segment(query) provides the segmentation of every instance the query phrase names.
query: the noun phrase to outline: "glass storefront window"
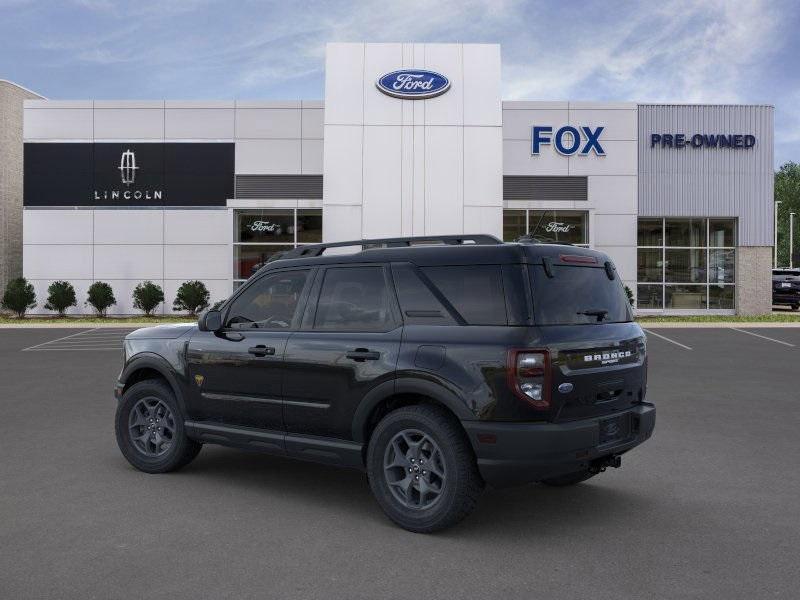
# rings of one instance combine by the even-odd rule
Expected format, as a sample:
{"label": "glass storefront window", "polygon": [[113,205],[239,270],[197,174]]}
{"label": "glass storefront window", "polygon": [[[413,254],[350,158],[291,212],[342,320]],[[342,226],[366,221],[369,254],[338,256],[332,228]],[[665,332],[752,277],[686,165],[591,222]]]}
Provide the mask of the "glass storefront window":
{"label": "glass storefront window", "polygon": [[728,283],[733,283],[735,280],[735,250],[731,249],[711,249],[709,252],[709,282],[717,284]]}
{"label": "glass storefront window", "polygon": [[528,227],[530,235],[559,242],[574,244],[588,244],[588,213],[581,211],[560,211],[550,210],[546,211],[530,210]]}
{"label": "glass storefront window", "polygon": [[706,247],[706,219],[665,219],[665,245],[675,247]]}
{"label": "glass storefront window", "polygon": [[665,307],[675,309],[707,309],[707,286],[703,285],[667,285],[665,288]]}
{"label": "glass storefront window", "polygon": [[526,234],[540,239],[554,242],[581,245],[589,245],[588,218],[588,211],[535,210],[504,210],[504,223],[503,240],[511,242]]}
{"label": "glass storefront window", "polygon": [[264,211],[237,212],[236,241],[250,243],[279,243],[283,242],[294,243],[295,224],[293,210],[281,211],[264,210]]}
{"label": "glass storefront window", "polygon": [[314,243],[322,243],[322,209],[297,210],[297,244]]}
{"label": "glass storefront window", "polygon": [[637,228],[638,246],[663,246],[663,226],[662,219],[639,219]]}
{"label": "glass storefront window", "polygon": [[264,265],[271,256],[278,252],[282,252],[292,248],[292,246],[270,245],[236,245],[234,248],[234,279],[247,279],[257,271],[260,267]]}
{"label": "glass storefront window", "polygon": [[285,251],[303,244],[322,243],[322,209],[249,209],[236,211],[234,217],[234,290],[237,286],[235,282],[247,279],[275,253]]}
{"label": "glass storefront window", "polygon": [[706,283],[706,250],[672,249],[667,249],[665,253],[665,265],[664,276],[666,282],[687,283]]}
{"label": "glass storefront window", "polygon": [[735,307],[734,294],[735,286],[729,285],[711,285],[709,288],[709,309],[732,309]]}
{"label": "glass storefront window", "polygon": [[643,218],[638,220],[637,283],[637,309],[730,310],[735,308],[736,233],[737,225],[736,219],[721,219],[677,218],[673,219]]}
{"label": "glass storefront window", "polygon": [[709,219],[709,246],[714,247],[736,247],[736,221],[733,219]]}
{"label": "glass storefront window", "polygon": [[505,210],[503,213],[503,241],[513,241],[525,235],[527,231],[526,214],[526,210]]}
{"label": "glass storefront window", "polygon": [[637,286],[637,308],[642,309],[661,309],[663,302],[663,285],[640,285]]}
{"label": "glass storefront window", "polygon": [[638,282],[661,282],[663,277],[662,268],[663,264],[662,257],[662,249],[658,248],[654,249],[643,249],[639,250],[637,260],[638,264],[637,269]]}

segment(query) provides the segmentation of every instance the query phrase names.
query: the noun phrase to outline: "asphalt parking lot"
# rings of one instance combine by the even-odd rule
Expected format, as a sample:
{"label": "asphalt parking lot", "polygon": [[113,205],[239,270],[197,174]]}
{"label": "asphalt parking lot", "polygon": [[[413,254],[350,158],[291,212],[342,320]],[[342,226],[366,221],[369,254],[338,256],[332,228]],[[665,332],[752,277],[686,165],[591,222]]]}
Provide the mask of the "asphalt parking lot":
{"label": "asphalt parking lot", "polygon": [[655,437],[623,459],[623,466],[576,487],[559,490],[536,485],[485,493],[476,512],[458,527],[437,535],[415,535],[396,528],[383,517],[361,473],[208,446],[190,466],[178,473],[154,476],[134,471],[118,452],[114,438],[112,385],[122,363],[118,344],[125,330],[0,330],[0,598],[509,598],[797,598],[800,581],[797,565],[800,546],[800,408],[798,378],[800,329],[653,329],[649,334],[649,397],[659,408]]}

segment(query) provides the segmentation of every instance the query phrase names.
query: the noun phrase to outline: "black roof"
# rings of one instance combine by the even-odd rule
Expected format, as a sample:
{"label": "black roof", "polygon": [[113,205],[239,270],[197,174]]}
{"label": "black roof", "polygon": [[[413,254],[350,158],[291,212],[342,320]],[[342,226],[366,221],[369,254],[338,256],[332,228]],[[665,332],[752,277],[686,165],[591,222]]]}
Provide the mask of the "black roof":
{"label": "black roof", "polygon": [[[374,240],[361,240],[304,246],[285,252],[272,258],[262,270],[269,270],[291,266],[385,262],[411,262],[420,266],[455,266],[459,265],[541,263],[543,258],[547,257],[556,264],[580,262],[576,257],[592,257],[594,261],[582,264],[602,266],[610,259],[603,253],[583,247],[545,243],[506,243],[492,236],[484,235],[390,238]],[[329,248],[358,247],[362,250],[345,254],[325,253]]]}

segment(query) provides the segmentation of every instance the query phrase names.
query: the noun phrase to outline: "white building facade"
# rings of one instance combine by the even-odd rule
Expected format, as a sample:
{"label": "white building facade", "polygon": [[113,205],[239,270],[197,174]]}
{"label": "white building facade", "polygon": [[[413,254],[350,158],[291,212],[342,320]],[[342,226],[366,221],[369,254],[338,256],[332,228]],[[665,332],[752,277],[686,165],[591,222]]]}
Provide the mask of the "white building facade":
{"label": "white building facade", "polygon": [[523,235],[589,246],[608,253],[643,312],[767,312],[770,308],[772,212],[772,108],[768,106],[687,106],[626,103],[501,101],[501,47],[481,44],[328,44],[324,102],[135,102],[27,100],[24,112],[24,165],[23,272],[35,285],[41,308],[50,281],[71,280],[81,299],[93,280],[111,283],[118,302],[112,313],[133,314],[131,291],[146,279],[164,287],[167,313],[178,286],[189,279],[205,281],[215,300],[226,297],[273,253],[298,244],[395,236],[489,233],[510,241]]}

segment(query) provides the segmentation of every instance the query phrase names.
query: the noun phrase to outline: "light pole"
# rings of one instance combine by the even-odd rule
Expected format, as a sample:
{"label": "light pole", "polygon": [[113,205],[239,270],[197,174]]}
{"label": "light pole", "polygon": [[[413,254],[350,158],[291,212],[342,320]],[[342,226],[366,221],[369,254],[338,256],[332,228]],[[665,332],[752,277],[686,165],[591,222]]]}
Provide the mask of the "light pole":
{"label": "light pole", "polygon": [[794,212],[790,212],[790,216],[789,247],[789,264],[790,270],[793,266],[793,222],[795,214]]}
{"label": "light pole", "polygon": [[777,268],[778,256],[778,220],[779,204],[783,201],[775,201],[774,204],[774,268]]}

